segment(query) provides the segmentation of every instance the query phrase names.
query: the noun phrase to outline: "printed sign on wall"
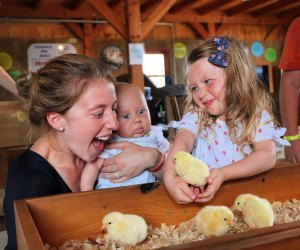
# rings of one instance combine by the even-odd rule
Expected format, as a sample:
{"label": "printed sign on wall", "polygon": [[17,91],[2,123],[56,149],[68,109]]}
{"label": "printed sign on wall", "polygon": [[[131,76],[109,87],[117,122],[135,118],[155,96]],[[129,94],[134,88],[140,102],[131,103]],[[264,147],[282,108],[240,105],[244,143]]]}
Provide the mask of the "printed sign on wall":
{"label": "printed sign on wall", "polygon": [[77,53],[76,49],[72,44],[64,43],[35,43],[31,45],[30,46],[27,51],[28,57],[28,71],[33,72],[37,71],[40,67],[44,66],[47,61],[51,59],[60,55],[71,53]]}

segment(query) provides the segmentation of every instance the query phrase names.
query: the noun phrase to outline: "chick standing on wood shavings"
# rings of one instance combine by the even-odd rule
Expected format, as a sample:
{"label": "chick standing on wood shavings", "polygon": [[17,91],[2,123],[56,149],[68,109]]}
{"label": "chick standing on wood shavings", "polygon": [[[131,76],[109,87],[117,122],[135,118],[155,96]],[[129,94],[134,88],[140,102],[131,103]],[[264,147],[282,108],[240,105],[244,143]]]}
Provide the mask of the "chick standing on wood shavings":
{"label": "chick standing on wood shavings", "polygon": [[210,173],[209,168],[206,163],[199,159],[186,152],[182,151],[179,151],[174,154],[175,169],[177,174],[178,175],[187,183],[196,186],[200,188],[202,193],[204,191],[204,187],[207,183],[206,178],[208,177]]}
{"label": "chick standing on wood shavings", "polygon": [[220,236],[224,235],[228,232],[232,225],[233,224],[234,216],[233,212],[227,207],[225,206],[207,206],[203,208],[196,214],[195,221],[197,231],[207,237],[214,236]]}
{"label": "chick standing on wood shavings", "polygon": [[234,208],[237,210],[242,212],[243,218],[250,228],[254,229],[256,228],[260,228],[272,226],[274,223],[274,213],[271,205],[268,200],[264,199],[252,194],[240,194],[236,199],[234,203]]}
{"label": "chick standing on wood shavings", "polygon": [[111,239],[120,246],[133,246],[143,241],[147,236],[147,229],[148,227],[144,219],[140,216],[132,214],[125,214],[118,212],[111,212],[104,216],[102,223],[103,224],[102,228],[102,232],[105,236],[105,238]]}

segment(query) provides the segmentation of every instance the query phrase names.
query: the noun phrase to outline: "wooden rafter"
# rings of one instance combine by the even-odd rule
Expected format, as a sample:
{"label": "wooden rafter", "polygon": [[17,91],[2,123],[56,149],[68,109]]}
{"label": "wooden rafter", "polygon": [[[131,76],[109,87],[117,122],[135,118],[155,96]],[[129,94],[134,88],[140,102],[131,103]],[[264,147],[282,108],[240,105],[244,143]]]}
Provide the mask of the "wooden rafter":
{"label": "wooden rafter", "polygon": [[65,23],[66,27],[68,27],[74,35],[82,41],[84,41],[84,32],[82,28],[79,24],[73,23]]}
{"label": "wooden rafter", "polygon": [[162,19],[163,17],[168,11],[176,1],[177,0],[167,0],[163,1],[158,5],[144,22],[142,26],[142,40],[145,38],[152,29],[156,23]]}
{"label": "wooden rafter", "polygon": [[41,10],[47,1],[48,0],[40,0],[36,1],[36,2],[34,6],[34,9],[37,10]]}
{"label": "wooden rafter", "polygon": [[125,25],[123,21],[117,15],[104,1],[94,0],[89,0],[89,1],[95,8],[98,12],[102,14],[107,21],[119,32],[121,36],[123,36],[127,41],[128,37],[127,30]]}
{"label": "wooden rafter", "polygon": [[282,31],[282,27],[280,26],[271,26],[269,30],[266,33],[265,38],[264,36],[263,41],[266,41],[274,39],[274,37],[275,37]]}
{"label": "wooden rafter", "polygon": [[177,4],[170,9],[170,13],[173,14],[174,14],[181,11],[185,9],[187,9],[191,7],[196,3],[199,1],[195,0],[186,0],[184,1],[180,2],[182,3]]}
{"label": "wooden rafter", "polygon": [[81,9],[88,1],[89,0],[80,0],[76,1],[74,5],[73,5],[71,9],[74,11],[77,11]]}
{"label": "wooden rafter", "polygon": [[226,11],[226,15],[229,16],[234,16],[234,15],[249,11],[249,10],[257,8],[259,6],[265,6],[271,4],[270,2],[267,2],[259,0],[253,0],[249,1],[242,2],[244,3],[235,7],[231,8],[230,9]]}
{"label": "wooden rafter", "polygon": [[200,8],[197,8],[196,11],[199,15],[204,14],[211,10],[217,9],[227,4],[228,4],[228,0],[217,0],[219,1],[211,2],[210,2]]}
{"label": "wooden rafter", "polygon": [[201,23],[188,23],[200,36],[202,39],[206,39],[208,36],[208,32]]}
{"label": "wooden rafter", "polygon": [[[272,4],[259,9],[259,10],[252,11],[251,13],[253,17],[257,17],[265,14],[266,13],[275,13],[282,10],[283,6],[281,0],[280,2],[276,2]],[[295,2],[295,0],[285,0],[285,5],[289,6],[289,4],[294,4]]]}

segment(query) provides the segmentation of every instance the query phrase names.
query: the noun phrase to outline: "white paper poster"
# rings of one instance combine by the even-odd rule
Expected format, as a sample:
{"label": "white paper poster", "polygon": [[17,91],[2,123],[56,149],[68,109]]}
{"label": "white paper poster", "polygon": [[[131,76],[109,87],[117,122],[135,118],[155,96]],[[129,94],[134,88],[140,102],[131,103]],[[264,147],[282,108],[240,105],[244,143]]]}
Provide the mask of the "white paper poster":
{"label": "white paper poster", "polygon": [[72,44],[66,43],[35,43],[31,45],[30,45],[27,51],[28,59],[28,71],[33,72],[37,71],[40,67],[44,66],[47,61],[57,56],[69,53],[77,53],[76,49]]}
{"label": "white paper poster", "polygon": [[129,64],[132,65],[139,65],[143,64],[144,48],[144,44],[142,43],[130,43],[129,46]]}

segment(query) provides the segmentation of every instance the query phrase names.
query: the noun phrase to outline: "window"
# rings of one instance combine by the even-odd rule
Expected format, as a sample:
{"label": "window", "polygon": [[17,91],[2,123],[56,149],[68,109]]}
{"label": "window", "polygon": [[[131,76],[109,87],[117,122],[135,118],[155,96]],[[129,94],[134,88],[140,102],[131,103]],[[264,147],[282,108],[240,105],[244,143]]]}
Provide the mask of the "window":
{"label": "window", "polygon": [[160,88],[165,86],[165,61],[164,54],[144,54],[144,56],[143,71],[146,76],[148,76],[157,88]]}

